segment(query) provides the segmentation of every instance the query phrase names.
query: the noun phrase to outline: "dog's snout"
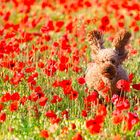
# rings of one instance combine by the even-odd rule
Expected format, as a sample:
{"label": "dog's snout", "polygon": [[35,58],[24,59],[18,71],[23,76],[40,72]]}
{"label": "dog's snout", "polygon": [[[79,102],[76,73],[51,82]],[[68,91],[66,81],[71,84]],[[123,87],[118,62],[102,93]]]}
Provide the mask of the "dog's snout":
{"label": "dog's snout", "polygon": [[111,79],[116,75],[116,70],[114,66],[109,64],[110,65],[105,65],[102,72],[103,75],[108,78]]}
{"label": "dog's snout", "polygon": [[108,67],[106,67],[105,70],[108,74],[109,73],[112,71],[112,67],[110,66]]}

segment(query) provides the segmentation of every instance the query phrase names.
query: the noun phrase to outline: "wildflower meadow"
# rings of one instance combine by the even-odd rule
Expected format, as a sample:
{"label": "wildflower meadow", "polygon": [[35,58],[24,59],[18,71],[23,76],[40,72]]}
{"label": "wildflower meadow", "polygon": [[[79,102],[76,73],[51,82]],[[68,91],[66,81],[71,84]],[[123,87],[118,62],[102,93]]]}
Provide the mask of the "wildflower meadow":
{"label": "wildflower meadow", "polygon": [[[140,0],[49,0],[0,0],[0,140],[86,140],[140,140]],[[111,98],[108,94],[109,90],[103,83],[99,83],[98,88],[102,93],[100,96],[96,91],[88,89],[85,79],[85,75],[88,63],[92,62],[91,56],[91,52],[87,38],[87,33],[95,29],[102,31],[106,39],[105,44],[106,47],[112,47],[112,41],[116,33],[121,29],[125,29],[131,32],[132,36],[129,43],[126,47],[129,53],[128,57],[125,61],[124,66],[129,76],[129,81],[121,80],[117,82],[116,87],[120,89],[125,93],[125,98],[114,94]],[[102,102],[98,102],[101,98]]]}

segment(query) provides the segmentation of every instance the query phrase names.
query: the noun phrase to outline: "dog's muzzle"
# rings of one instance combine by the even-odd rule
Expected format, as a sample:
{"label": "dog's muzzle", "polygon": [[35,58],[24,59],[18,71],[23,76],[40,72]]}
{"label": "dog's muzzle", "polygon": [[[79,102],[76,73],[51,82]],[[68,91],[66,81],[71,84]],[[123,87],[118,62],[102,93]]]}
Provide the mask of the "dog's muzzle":
{"label": "dog's muzzle", "polygon": [[102,75],[110,79],[113,79],[114,78],[116,74],[116,70],[114,66],[110,64],[104,66],[102,71]]}

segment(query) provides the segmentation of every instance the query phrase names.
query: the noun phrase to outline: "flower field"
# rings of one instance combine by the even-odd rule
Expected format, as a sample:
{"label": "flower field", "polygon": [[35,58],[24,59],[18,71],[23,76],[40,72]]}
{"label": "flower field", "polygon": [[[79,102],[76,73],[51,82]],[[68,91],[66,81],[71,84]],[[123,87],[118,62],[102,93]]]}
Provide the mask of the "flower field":
{"label": "flower field", "polygon": [[[118,1],[112,0],[40,0],[0,0],[0,140],[42,140],[46,139],[51,140],[135,140],[140,140],[140,0],[122,0]],[[98,89],[101,90],[103,95],[99,95],[96,91],[89,90],[84,79],[88,63],[92,61],[90,53],[91,52],[87,38],[88,32],[97,29],[104,33],[105,43],[106,47],[113,47],[111,43],[116,33],[120,30],[124,28],[132,33],[131,42],[126,47],[129,52],[128,59],[123,64],[129,75],[129,81],[121,80],[115,85],[125,93],[126,97],[120,97],[117,95],[109,96],[108,89],[103,83],[99,83]],[[98,102],[102,99],[102,103]]]}

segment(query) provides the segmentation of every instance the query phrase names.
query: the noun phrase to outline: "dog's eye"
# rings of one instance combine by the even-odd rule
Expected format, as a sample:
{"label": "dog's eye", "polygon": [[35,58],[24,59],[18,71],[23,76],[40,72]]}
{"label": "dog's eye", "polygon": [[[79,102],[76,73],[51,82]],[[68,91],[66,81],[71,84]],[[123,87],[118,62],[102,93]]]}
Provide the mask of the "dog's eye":
{"label": "dog's eye", "polygon": [[106,61],[103,60],[100,62],[104,63]]}
{"label": "dog's eye", "polygon": [[111,59],[111,63],[114,64],[115,64],[115,60],[113,59]]}

